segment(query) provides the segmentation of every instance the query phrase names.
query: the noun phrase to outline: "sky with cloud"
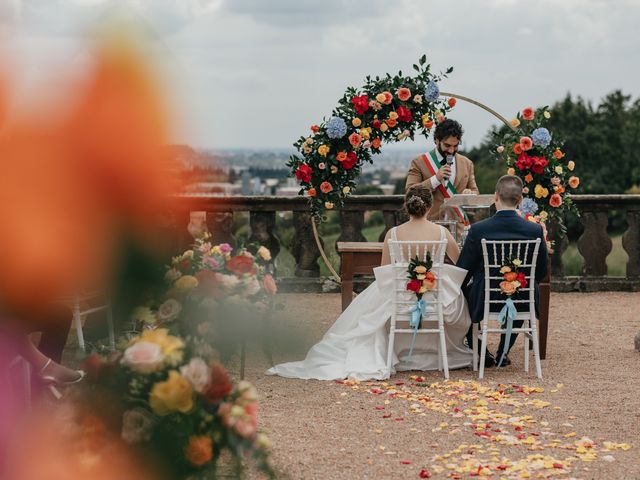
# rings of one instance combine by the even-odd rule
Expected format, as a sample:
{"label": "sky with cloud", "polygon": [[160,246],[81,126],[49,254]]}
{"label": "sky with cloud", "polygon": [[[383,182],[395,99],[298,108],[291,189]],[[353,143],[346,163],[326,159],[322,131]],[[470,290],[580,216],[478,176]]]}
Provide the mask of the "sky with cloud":
{"label": "sky with cloud", "polygon": [[[347,86],[361,86],[365,76],[411,70],[411,66],[425,52],[435,71],[454,66],[454,72],[441,85],[442,90],[458,93],[483,102],[510,119],[522,106],[541,106],[561,99],[569,92],[595,102],[616,88],[637,98],[640,92],[640,45],[636,28],[640,18],[640,0],[449,0],[397,0],[393,2],[378,0],[109,0],[0,0],[0,35],[13,40],[1,42],[0,52],[20,58],[34,83],[52,61],[83,58],[83,34],[114,12],[138,25],[147,42],[154,44],[147,52],[162,67],[164,84],[172,94],[172,104],[180,125],[175,140],[201,147],[259,147],[285,148],[308,130],[308,126],[328,116]],[[481,109],[460,102],[451,115],[465,126],[467,147],[477,144],[497,120]]]}

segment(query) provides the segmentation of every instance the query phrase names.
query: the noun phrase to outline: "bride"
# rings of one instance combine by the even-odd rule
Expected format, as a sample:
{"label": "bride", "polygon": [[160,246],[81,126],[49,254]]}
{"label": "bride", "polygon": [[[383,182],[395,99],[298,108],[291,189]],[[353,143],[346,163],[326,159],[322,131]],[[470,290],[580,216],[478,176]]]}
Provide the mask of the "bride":
{"label": "bride", "polygon": [[[390,265],[389,240],[408,241],[430,241],[447,240],[446,255],[451,262],[455,263],[459,255],[459,248],[448,230],[428,220],[427,216],[432,205],[432,195],[428,187],[417,184],[408,189],[405,198],[405,208],[411,218],[408,222],[390,229],[385,238],[381,266],[374,270],[376,280],[358,296],[340,316],[320,341],[312,347],[303,361],[280,364],[269,369],[266,373],[291,378],[327,380],[350,378],[360,380],[388,378],[386,363],[387,359],[388,333],[386,325],[392,314],[393,271]],[[459,287],[467,271],[447,264],[441,267],[439,281],[444,302],[443,309],[447,352],[449,368],[462,368],[472,365],[472,351],[462,344],[471,322],[466,302]],[[392,372],[410,370],[438,370],[438,335],[418,335],[412,354],[409,356],[411,334],[396,334],[392,364]]]}

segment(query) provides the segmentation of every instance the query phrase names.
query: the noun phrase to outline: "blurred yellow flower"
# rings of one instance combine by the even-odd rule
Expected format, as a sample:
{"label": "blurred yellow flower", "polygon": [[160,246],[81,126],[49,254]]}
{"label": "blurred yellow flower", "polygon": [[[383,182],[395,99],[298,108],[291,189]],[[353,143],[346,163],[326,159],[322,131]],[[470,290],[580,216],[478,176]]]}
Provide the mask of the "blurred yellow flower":
{"label": "blurred yellow flower", "polygon": [[189,412],[193,407],[193,390],[191,384],[176,370],[169,371],[169,378],[165,381],[154,384],[149,395],[149,402],[153,412],[160,416],[164,416],[177,411],[184,413]]}
{"label": "blurred yellow flower", "polygon": [[198,282],[197,278],[191,275],[184,275],[176,280],[174,283],[175,287],[180,290],[190,290],[198,286]]}
{"label": "blurred yellow flower", "polygon": [[325,202],[325,208],[328,209],[333,209],[334,205],[332,202]]}
{"label": "blurred yellow flower", "polygon": [[515,175],[515,169],[513,168],[508,168],[507,173],[507,174],[512,176]]}
{"label": "blurred yellow flower", "polygon": [[567,165],[567,168],[571,171],[573,171],[575,167],[575,162],[573,161],[569,161]]}
{"label": "blurred yellow flower", "polygon": [[172,363],[178,363],[182,358],[184,343],[180,338],[169,334],[168,328],[159,328],[152,330],[146,329],[137,337],[131,340],[130,345],[143,341],[155,344],[159,346],[163,355]]}
{"label": "blurred yellow flower", "polygon": [[543,116],[547,119],[549,119],[551,116],[550,112],[548,111],[544,111]]}
{"label": "blurred yellow flower", "polygon": [[547,197],[549,193],[548,189],[539,184],[535,185],[534,193],[537,199],[538,198],[545,198]]}
{"label": "blurred yellow flower", "polygon": [[511,126],[515,128],[516,128],[520,125],[520,121],[516,118],[513,118],[510,122]]}
{"label": "blurred yellow flower", "polygon": [[261,257],[264,261],[270,261],[272,257],[270,252],[268,248],[262,246],[256,251],[257,255]]}
{"label": "blurred yellow flower", "polygon": [[357,128],[358,127],[362,124],[362,122],[360,118],[356,117],[352,119],[352,125]]}
{"label": "blurred yellow flower", "polygon": [[139,306],[134,309],[131,315],[131,319],[136,322],[147,324],[151,325],[156,323],[157,319],[155,315],[152,310],[148,307],[141,307]]}
{"label": "blurred yellow flower", "polygon": [[563,172],[563,170],[561,166],[556,166],[554,170],[556,174],[562,174]]}

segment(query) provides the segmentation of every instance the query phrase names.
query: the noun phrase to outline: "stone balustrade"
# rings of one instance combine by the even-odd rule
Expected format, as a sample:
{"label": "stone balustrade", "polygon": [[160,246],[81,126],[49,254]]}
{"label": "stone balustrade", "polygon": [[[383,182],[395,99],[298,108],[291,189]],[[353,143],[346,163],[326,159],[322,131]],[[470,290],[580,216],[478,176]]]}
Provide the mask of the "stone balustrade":
{"label": "stone balustrade", "polygon": [[[565,277],[562,255],[568,246],[568,240],[557,241],[551,258],[552,272],[552,288],[557,291],[630,290],[640,290],[640,195],[575,195],[571,197],[580,211],[584,231],[578,241],[578,249],[584,260],[582,276]],[[176,225],[185,226],[178,229],[178,242],[183,249],[193,240],[187,228],[193,217],[192,212],[207,212],[201,217],[217,242],[234,242],[233,215],[239,212],[249,212],[250,241],[256,241],[268,247],[275,259],[282,247],[275,233],[276,213],[283,211],[292,212],[295,232],[291,244],[283,246],[289,249],[296,261],[295,277],[316,278],[320,276],[320,254],[313,236],[306,199],[299,197],[285,197],[188,195],[177,195],[175,206]],[[401,211],[402,195],[351,196],[340,211],[340,223],[341,231],[338,241],[365,241],[362,231],[364,227],[366,211],[381,211],[385,226],[380,236],[380,241],[388,229],[403,221],[405,217]],[[622,246],[629,257],[624,278],[607,276],[606,259],[612,249],[612,240],[607,230],[610,211],[624,212],[628,226],[622,237]],[[551,229],[552,236],[556,233]]]}

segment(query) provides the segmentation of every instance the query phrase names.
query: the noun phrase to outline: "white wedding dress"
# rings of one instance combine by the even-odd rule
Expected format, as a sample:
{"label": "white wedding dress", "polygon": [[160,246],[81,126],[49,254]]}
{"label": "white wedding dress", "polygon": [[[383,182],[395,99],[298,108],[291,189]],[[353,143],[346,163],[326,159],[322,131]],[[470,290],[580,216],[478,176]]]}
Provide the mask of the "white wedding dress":
{"label": "white wedding dress", "polygon": [[[338,318],[320,341],[311,348],[304,360],[276,365],[268,370],[267,374],[291,378],[329,380],[349,378],[360,380],[388,378],[386,364],[388,340],[387,323],[391,317],[393,305],[390,294],[394,289],[394,276],[391,264],[374,269],[375,281],[360,294]],[[440,270],[441,294],[449,369],[454,369],[472,366],[472,351],[462,344],[471,322],[466,302],[460,289],[467,271],[445,263]],[[411,334],[396,334],[391,372],[411,370],[438,370],[438,335],[418,335],[412,356],[408,358],[411,341]],[[396,239],[394,227],[391,233],[392,239]],[[441,241],[445,238],[442,226]]]}

